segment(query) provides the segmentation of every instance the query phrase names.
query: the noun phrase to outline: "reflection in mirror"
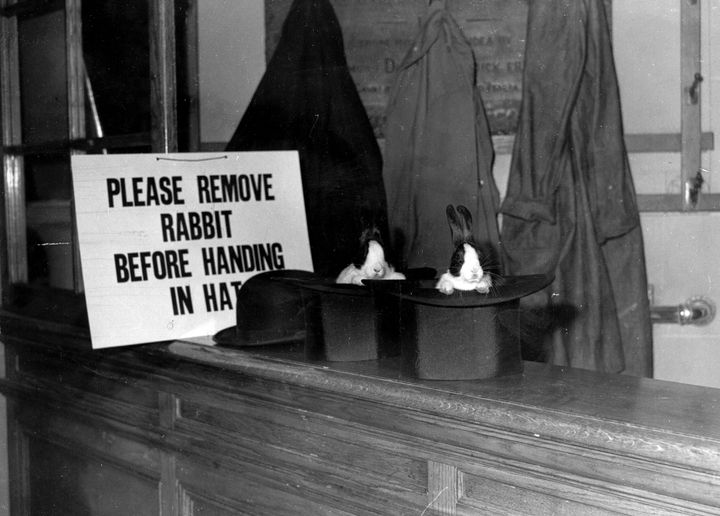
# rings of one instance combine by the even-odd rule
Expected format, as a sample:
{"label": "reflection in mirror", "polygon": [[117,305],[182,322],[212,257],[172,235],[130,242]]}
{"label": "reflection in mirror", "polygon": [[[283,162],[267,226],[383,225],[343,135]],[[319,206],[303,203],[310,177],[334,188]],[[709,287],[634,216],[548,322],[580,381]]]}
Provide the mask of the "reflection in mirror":
{"label": "reflection in mirror", "polygon": [[[74,243],[72,229],[72,189],[69,156],[74,152],[148,152],[150,148],[150,63],[148,45],[148,7],[146,3],[120,3],[107,0],[84,1],[81,6],[81,19],[73,19],[69,9],[51,8],[44,12],[29,12],[18,17],[18,65],[20,84],[25,210],[27,237],[27,281],[28,285],[73,290],[79,283],[74,272]],[[82,59],[84,69],[72,71],[72,49],[67,26],[79,26],[82,34]],[[74,72],[82,74],[79,79],[85,91],[81,102],[68,101]],[[103,137],[115,144],[95,146],[85,138]],[[73,129],[69,126],[76,120],[86,121]]]}
{"label": "reflection in mirror", "polygon": [[[18,17],[18,65],[21,96],[21,121],[23,145],[35,148],[49,148],[68,139],[69,117],[68,105],[67,58],[65,50],[66,28],[65,12],[61,9],[43,13]],[[32,285],[47,285],[72,289],[72,252],[70,232],[70,200],[72,196],[69,163],[66,155],[30,152],[24,155],[24,195],[26,204],[27,244],[27,282]]]}
{"label": "reflection in mirror", "polygon": [[[150,74],[148,34],[148,7],[146,2],[115,2],[111,0],[83,2],[82,12],[83,53],[86,71],[86,93],[92,93],[92,97],[87,96],[89,114],[86,118],[88,136],[98,134],[98,127],[107,137],[150,132],[151,127],[150,108]],[[111,152],[149,152],[149,140],[147,149],[134,147],[129,149],[115,148]]]}

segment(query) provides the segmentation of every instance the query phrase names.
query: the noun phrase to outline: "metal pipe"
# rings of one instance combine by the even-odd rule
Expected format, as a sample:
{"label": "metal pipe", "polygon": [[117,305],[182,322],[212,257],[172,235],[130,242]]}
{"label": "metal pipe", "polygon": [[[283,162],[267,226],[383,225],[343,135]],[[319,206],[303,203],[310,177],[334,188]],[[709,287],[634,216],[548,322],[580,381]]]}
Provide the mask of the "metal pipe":
{"label": "metal pipe", "polygon": [[685,303],[674,306],[650,306],[651,322],[661,324],[673,324],[688,325],[688,324],[700,326],[706,325],[713,321],[716,310],[714,302],[712,300],[699,296],[688,299]]}

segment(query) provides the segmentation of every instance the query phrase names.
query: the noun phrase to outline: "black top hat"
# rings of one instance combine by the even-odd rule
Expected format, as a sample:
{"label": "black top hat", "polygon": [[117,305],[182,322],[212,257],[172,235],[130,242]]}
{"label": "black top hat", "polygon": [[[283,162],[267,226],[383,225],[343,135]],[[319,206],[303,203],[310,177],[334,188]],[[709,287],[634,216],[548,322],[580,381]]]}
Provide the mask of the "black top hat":
{"label": "black top hat", "polygon": [[263,272],[252,277],[243,284],[239,292],[236,307],[236,325],[220,331],[213,338],[218,345],[242,347],[275,344],[302,340],[305,335],[305,323],[303,302],[297,286],[288,279],[301,281],[315,278],[315,274],[308,271],[291,269]]}

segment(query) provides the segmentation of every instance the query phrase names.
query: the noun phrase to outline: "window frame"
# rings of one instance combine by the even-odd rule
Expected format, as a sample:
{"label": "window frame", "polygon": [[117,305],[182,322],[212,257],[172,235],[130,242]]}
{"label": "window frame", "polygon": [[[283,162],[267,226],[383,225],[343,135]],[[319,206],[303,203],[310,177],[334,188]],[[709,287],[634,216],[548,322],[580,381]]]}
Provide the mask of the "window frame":
{"label": "window frame", "polygon": [[[0,29],[6,37],[0,39],[0,112],[2,136],[0,155],[3,165],[0,217],[4,230],[0,232],[0,266],[1,271],[0,296],[3,308],[7,309],[32,307],[26,314],[66,322],[68,313],[76,315],[85,311],[74,211],[70,205],[72,215],[73,291],[27,285],[28,274],[27,241],[27,215],[26,211],[24,157],[35,152],[67,154],[80,154],[91,150],[150,145],[152,152],[174,152],[178,151],[175,34],[175,0],[148,0],[149,23],[151,126],[150,134],[139,133],[89,139],[85,130],[85,92],[81,12],[83,0],[0,0]],[[39,16],[58,9],[65,12],[65,33],[67,64],[69,139],[30,145],[23,144],[21,126],[21,92],[19,76],[18,16]],[[86,325],[86,317],[70,317],[71,322],[79,320],[81,325]],[[192,19],[186,25],[192,26]]]}

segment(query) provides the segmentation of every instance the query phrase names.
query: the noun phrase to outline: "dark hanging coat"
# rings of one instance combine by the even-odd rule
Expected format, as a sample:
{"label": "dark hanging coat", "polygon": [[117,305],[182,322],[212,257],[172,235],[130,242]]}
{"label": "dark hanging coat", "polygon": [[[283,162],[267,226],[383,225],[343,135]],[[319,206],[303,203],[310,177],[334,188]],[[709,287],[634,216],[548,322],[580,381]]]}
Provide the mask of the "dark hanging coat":
{"label": "dark hanging coat", "polygon": [[376,222],[382,232],[387,233],[386,197],[382,179],[382,158],[376,138],[347,66],[341,28],[329,0],[295,0],[284,23],[280,39],[263,77],[239,125],[227,146],[227,151],[282,150],[295,149],[299,152],[310,243],[315,272],[327,276],[335,276],[351,262],[358,249],[362,218]]}
{"label": "dark hanging coat", "polygon": [[484,265],[499,267],[497,214],[499,203],[498,192],[492,175],[493,151],[488,124],[483,104],[474,87],[475,65],[472,48],[442,1],[435,1],[430,7],[421,30],[399,69],[387,110],[384,177],[388,196],[388,213],[393,244],[408,267],[430,266],[444,272],[448,268],[452,251],[452,245],[445,210],[448,204],[463,204],[470,210],[474,221],[475,236],[484,249]]}
{"label": "dark hanging coat", "polygon": [[529,7],[522,108],[511,164],[507,195],[501,209],[503,214],[502,239],[509,275],[555,272],[555,281],[547,290],[522,300],[528,325],[522,329],[529,344],[546,345],[533,351],[555,364],[604,371],[650,376],[652,372],[652,343],[644,252],[635,193],[624,143],[619,94],[606,15],[602,0],[534,0]]}

